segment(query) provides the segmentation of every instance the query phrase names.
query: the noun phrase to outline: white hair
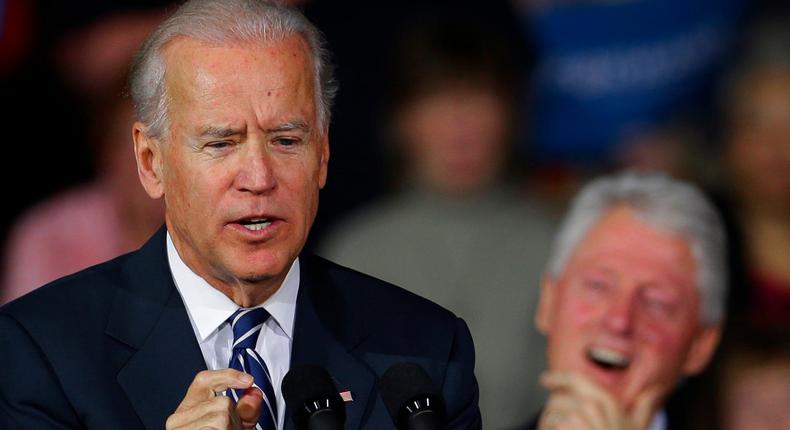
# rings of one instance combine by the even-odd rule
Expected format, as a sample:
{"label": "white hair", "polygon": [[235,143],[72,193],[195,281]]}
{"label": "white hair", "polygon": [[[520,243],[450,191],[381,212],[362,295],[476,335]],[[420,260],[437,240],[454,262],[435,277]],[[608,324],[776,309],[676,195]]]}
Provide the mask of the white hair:
{"label": "white hair", "polygon": [[659,228],[681,235],[687,240],[695,260],[697,270],[696,283],[701,305],[701,320],[704,325],[715,325],[723,320],[727,286],[726,271],[726,241],[722,220],[711,202],[694,186],[659,173],[639,173],[629,171],[597,179],[585,186],[574,199],[557,235],[547,269],[548,275],[557,279],[589,229],[609,210],[617,206],[625,205],[634,210],[640,219]]}
{"label": "white hair", "polygon": [[143,45],[135,58],[130,71],[130,92],[134,102],[136,119],[144,124],[146,134],[161,138],[168,125],[168,109],[169,99],[165,84],[166,63],[162,57],[162,50],[165,45],[179,37],[187,37],[210,43],[227,44],[242,42],[265,42],[280,41],[292,35],[300,35],[309,47],[312,62],[318,125],[322,134],[326,132],[330,119],[330,108],[337,89],[323,35],[299,11],[262,0],[193,0],[184,4],[155,30]]}

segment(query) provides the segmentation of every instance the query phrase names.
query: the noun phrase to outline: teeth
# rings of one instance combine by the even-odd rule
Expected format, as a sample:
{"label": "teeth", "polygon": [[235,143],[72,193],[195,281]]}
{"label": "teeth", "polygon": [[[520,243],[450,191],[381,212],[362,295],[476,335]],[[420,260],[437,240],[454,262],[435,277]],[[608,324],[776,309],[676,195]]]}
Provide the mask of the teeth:
{"label": "teeth", "polygon": [[605,348],[592,348],[588,350],[588,354],[589,358],[598,363],[610,367],[622,369],[627,368],[631,361],[623,355],[615,351]]}
{"label": "teeth", "polygon": [[263,229],[272,223],[264,218],[262,219],[253,219],[242,222],[241,225],[247,229],[251,231],[258,231]]}

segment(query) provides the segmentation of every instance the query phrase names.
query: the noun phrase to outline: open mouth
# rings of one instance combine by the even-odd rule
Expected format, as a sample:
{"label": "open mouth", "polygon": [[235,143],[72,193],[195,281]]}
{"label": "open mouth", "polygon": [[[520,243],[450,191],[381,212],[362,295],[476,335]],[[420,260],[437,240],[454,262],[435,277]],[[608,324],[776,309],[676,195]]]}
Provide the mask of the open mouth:
{"label": "open mouth", "polygon": [[606,370],[615,371],[620,371],[625,370],[630,366],[631,361],[628,357],[616,351],[607,348],[599,347],[592,347],[587,350],[587,358],[598,366]]}
{"label": "open mouth", "polygon": [[239,220],[238,224],[251,231],[258,231],[262,230],[271,224],[271,220],[267,218],[251,218],[253,219]]}

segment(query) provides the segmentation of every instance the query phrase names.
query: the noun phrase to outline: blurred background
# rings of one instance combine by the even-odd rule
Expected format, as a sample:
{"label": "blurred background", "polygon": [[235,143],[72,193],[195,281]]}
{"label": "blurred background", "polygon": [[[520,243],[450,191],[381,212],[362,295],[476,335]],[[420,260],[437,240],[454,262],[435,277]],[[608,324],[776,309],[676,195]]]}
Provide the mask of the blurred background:
{"label": "blurred background", "polygon": [[[530,419],[544,401],[535,376],[543,367],[543,341],[531,325],[538,283],[559,215],[579,185],[600,174],[623,168],[661,170],[705,188],[721,209],[729,227],[731,288],[727,334],[714,366],[706,373],[683,383],[667,410],[689,429],[761,429],[790,424],[790,359],[787,333],[790,326],[790,10],[784,1],[712,0],[641,0],[355,1],[306,0],[293,2],[326,34],[340,85],[330,129],[331,158],[329,178],[308,247],[321,255],[411,289],[446,306],[468,321],[477,346],[481,403],[486,429],[514,429]],[[0,230],[3,247],[0,304],[61,276],[139,247],[162,222],[163,207],[145,196],[137,180],[131,144],[131,108],[125,87],[126,70],[137,46],[177,3],[163,0],[122,0],[112,1],[0,0],[0,93],[5,106],[2,184],[6,184]]]}

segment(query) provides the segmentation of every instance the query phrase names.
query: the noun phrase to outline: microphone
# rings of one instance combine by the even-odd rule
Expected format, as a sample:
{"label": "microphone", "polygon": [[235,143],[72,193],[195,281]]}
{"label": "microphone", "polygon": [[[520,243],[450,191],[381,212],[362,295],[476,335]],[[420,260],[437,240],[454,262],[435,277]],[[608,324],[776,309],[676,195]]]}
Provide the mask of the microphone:
{"label": "microphone", "polygon": [[345,410],[345,405],[327,371],[322,367],[315,365],[301,365],[291,369],[284,378],[282,384],[282,391],[287,407],[298,430],[342,430],[346,419]]}
{"label": "microphone", "polygon": [[398,430],[435,430],[444,429],[446,425],[445,409],[444,400],[440,392],[434,388],[433,382],[430,377],[421,366],[413,363],[400,363],[392,366],[383,374],[379,382],[379,388],[383,400]]}

